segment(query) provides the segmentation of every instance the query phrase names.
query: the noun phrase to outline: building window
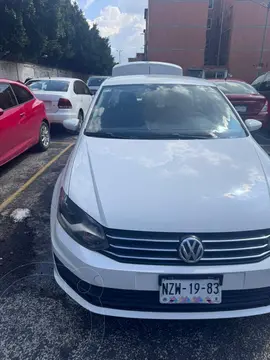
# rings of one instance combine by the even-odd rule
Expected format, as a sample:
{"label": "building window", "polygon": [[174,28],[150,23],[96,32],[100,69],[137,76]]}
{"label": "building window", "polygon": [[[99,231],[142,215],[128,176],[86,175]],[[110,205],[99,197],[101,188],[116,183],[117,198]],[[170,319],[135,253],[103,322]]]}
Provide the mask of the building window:
{"label": "building window", "polygon": [[214,5],[214,0],[209,0],[209,9],[213,9]]}
{"label": "building window", "polygon": [[148,9],[145,9],[144,12],[144,19],[147,20],[148,18]]}
{"label": "building window", "polygon": [[207,29],[210,30],[212,26],[212,19],[210,18],[208,18],[207,23]]}

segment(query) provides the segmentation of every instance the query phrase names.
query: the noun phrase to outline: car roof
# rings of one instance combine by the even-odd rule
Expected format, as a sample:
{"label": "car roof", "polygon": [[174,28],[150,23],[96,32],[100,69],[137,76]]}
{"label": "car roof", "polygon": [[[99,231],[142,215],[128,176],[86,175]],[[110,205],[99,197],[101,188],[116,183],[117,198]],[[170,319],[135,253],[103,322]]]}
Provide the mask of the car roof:
{"label": "car roof", "polygon": [[215,79],[208,79],[209,81],[218,82],[233,82],[246,83],[245,81],[238,79],[231,79],[233,78],[227,79],[219,79],[213,78]]}
{"label": "car roof", "polygon": [[12,80],[4,78],[0,78],[0,82],[4,82],[13,83],[24,85],[24,84],[18,81],[14,80]]}
{"label": "car roof", "polygon": [[33,78],[29,79],[29,81],[38,80],[52,80],[69,81],[83,81],[83,80],[75,78],[65,77],[39,77],[37,78]]}
{"label": "car roof", "polygon": [[92,78],[107,78],[111,76],[103,76],[95,75],[91,75],[90,74],[89,79]]}
{"label": "car roof", "polygon": [[10,80],[8,79],[0,78],[0,82],[4,83],[15,84],[23,87],[29,91],[29,88],[23,83],[19,81]]}
{"label": "car roof", "polygon": [[140,84],[168,84],[191,85],[214,86],[210,81],[197,78],[184,76],[166,75],[130,75],[128,76],[124,76],[112,77],[106,80],[102,85],[103,86],[127,85]]}

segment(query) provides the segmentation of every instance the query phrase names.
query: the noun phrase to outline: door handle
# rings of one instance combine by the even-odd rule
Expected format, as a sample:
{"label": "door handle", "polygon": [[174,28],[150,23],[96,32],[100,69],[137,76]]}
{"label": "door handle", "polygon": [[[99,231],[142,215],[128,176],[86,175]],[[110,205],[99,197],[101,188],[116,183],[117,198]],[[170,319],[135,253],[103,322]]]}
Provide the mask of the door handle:
{"label": "door handle", "polygon": [[20,112],[20,117],[21,117],[25,116],[25,112],[21,113]]}

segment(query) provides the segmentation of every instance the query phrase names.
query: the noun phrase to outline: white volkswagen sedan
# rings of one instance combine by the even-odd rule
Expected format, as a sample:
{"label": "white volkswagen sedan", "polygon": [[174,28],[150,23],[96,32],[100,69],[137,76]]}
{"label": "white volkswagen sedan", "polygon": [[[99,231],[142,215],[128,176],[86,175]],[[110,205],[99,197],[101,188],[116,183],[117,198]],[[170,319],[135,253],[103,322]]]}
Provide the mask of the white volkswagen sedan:
{"label": "white volkswagen sedan", "polygon": [[79,119],[78,128],[80,128],[89,109],[92,99],[89,88],[87,86],[82,80],[70,78],[60,78],[57,77],[53,78],[43,78],[31,79],[25,84],[32,90],[36,97],[44,102],[48,119],[52,123],[58,123],[63,124],[64,119],[72,119],[76,118]]}
{"label": "white volkswagen sedan", "polygon": [[[173,76],[114,76],[103,83],[92,105],[75,147],[55,186],[51,211],[51,235],[55,266],[54,274],[57,282],[66,293],[85,308],[95,313],[121,317],[163,319],[195,319],[239,317],[268,313],[270,309],[270,162],[268,156],[254,140],[249,131],[259,129],[261,124],[252,118],[243,122],[231,104],[214,84],[199,79]],[[64,123],[70,129],[76,129],[76,120],[69,120]]]}

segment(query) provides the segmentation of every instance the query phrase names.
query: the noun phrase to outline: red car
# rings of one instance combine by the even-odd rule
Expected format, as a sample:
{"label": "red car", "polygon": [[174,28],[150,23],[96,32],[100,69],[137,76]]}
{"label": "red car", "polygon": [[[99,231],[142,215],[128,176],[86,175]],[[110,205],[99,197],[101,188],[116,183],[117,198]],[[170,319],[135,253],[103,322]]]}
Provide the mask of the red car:
{"label": "red car", "polygon": [[50,144],[50,126],[46,116],[45,107],[42,101],[38,100],[26,86],[20,83],[4,79],[0,79],[0,166],[4,164],[22,153],[34,145],[41,151],[46,151]]}
{"label": "red car", "polygon": [[240,115],[244,120],[249,118],[256,119],[262,122],[264,127],[268,127],[268,103],[266,98],[262,95],[253,87],[247,83],[239,80],[228,79],[230,80],[213,79],[212,81],[216,84],[221,91],[226,95]]}

